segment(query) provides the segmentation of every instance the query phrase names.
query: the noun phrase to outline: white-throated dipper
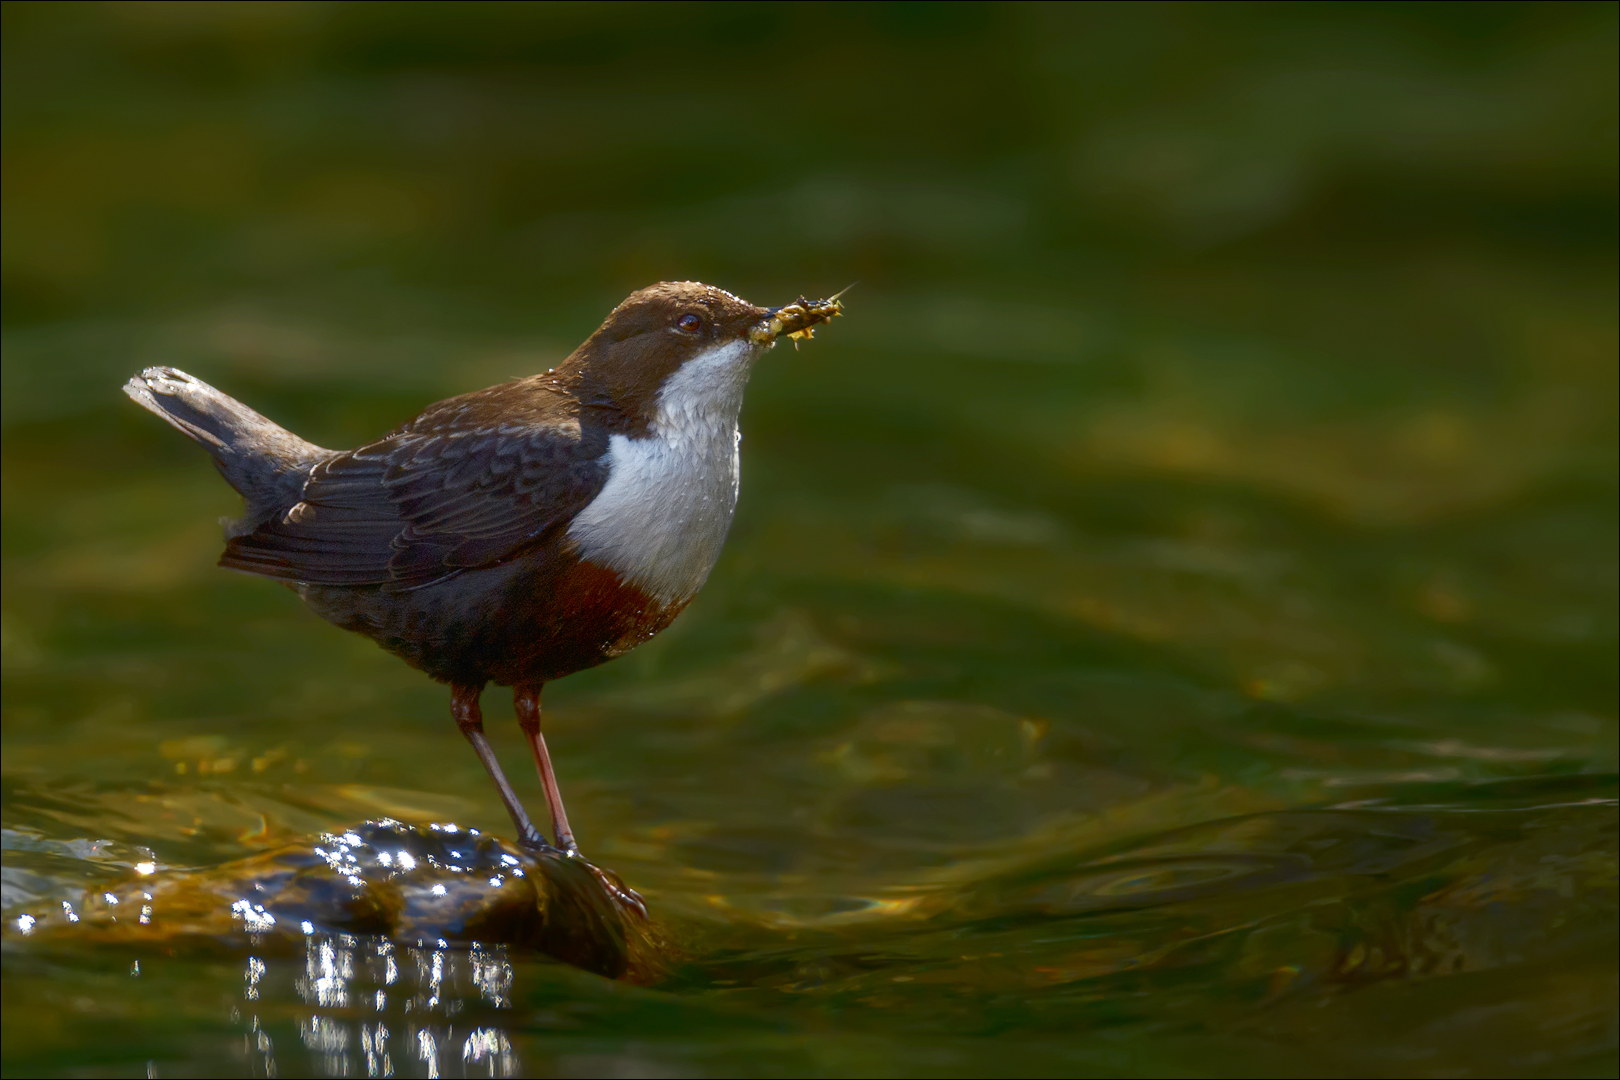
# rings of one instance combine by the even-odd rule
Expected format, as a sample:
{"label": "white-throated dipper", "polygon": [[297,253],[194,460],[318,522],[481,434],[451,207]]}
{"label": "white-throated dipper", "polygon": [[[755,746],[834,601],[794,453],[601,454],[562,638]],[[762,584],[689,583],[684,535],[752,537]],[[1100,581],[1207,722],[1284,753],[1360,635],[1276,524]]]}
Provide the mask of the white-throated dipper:
{"label": "white-throated dipper", "polygon": [[799,339],[842,311],[837,298],[762,309],[711,285],[681,282],[652,285],[629,296],[578,349],[553,370],[439,402],[380,440],[346,452],[316,447],[202,381],[170,367],[148,368],[125,385],[127,395],[209,450],[220,473],[245,499],[245,514],[228,528],[220,565],[283,581],[325,620],[363,635],[451,688],[453,718],[477,753],[526,844],[545,845],[505,776],[483,731],[479,694],[488,681],[514,687],[515,708],[544,788],[558,848],[577,852],[540,726],[542,685],[620,655],[665,629],[697,593],[717,560],[734,513],[739,487],[739,411],[752,364],[783,335]]}

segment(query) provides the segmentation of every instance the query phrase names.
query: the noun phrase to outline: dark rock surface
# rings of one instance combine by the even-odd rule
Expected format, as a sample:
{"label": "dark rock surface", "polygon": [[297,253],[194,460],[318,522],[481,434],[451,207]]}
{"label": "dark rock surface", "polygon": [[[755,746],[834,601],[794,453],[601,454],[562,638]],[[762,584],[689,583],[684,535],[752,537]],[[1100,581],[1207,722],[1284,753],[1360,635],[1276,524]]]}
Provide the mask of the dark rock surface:
{"label": "dark rock surface", "polygon": [[403,944],[525,947],[606,977],[647,981],[656,970],[659,947],[640,898],[613,875],[577,857],[523,850],[503,840],[450,824],[422,828],[383,818],[216,867],[154,869],[110,888],[87,894],[74,922],[52,920],[47,932],[89,935],[133,945],[183,940],[236,946],[246,937],[258,952],[300,949],[306,937],[323,934],[376,935]]}

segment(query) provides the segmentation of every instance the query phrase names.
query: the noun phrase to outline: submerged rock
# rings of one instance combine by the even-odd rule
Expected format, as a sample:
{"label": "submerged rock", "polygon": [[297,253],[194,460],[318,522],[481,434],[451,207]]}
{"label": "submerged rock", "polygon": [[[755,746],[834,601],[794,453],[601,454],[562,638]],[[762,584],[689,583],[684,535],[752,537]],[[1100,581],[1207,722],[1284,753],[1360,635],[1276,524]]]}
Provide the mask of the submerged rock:
{"label": "submerged rock", "polygon": [[305,937],[321,934],[378,935],[401,943],[424,945],[502,945],[534,949],[562,961],[608,977],[646,981],[658,967],[658,946],[640,898],[611,874],[574,855],[529,851],[451,823],[420,828],[390,819],[383,819],[215,867],[159,870],[137,865],[135,878],[87,895],[79,911],[40,924],[35,933],[76,933],[127,944],[250,940],[256,951],[302,948]]}

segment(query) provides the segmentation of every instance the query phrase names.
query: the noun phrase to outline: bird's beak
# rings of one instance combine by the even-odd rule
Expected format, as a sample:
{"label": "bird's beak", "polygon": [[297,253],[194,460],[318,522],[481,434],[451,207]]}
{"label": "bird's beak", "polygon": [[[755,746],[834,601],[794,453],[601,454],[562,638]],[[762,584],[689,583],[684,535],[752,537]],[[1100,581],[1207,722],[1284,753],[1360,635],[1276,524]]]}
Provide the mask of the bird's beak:
{"label": "bird's beak", "polygon": [[842,314],[841,293],[823,300],[810,300],[802,296],[790,304],[774,309],[767,309],[765,318],[750,328],[749,337],[755,344],[771,346],[783,335],[796,340],[813,337],[813,327]]}

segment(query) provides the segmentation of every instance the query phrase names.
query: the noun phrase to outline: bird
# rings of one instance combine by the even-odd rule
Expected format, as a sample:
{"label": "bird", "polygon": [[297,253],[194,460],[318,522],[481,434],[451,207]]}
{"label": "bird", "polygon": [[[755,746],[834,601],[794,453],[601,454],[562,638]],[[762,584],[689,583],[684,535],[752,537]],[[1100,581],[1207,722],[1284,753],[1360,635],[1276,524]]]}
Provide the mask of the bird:
{"label": "bird", "polygon": [[[450,688],[451,715],[486,770],[525,847],[573,856],[579,854],[541,727],[543,685],[622,655],[667,628],[703,586],[722,549],[739,497],[740,408],[752,367],[783,336],[797,344],[843,310],[839,295],[764,309],[710,284],[660,281],[629,295],[569,357],[550,370],[440,401],[383,437],[352,450],[329,450],[301,438],[207,383],[173,367],[149,367],[125,383],[125,394],[206,449],[221,475],[245,500],[241,518],[225,521],[225,546],[218,565],[284,583],[319,617],[363,636]],[[514,708],[537,769],[552,824],[550,841],[537,829],[503,770],[484,731],[479,695],[489,683],[513,688]]]}

